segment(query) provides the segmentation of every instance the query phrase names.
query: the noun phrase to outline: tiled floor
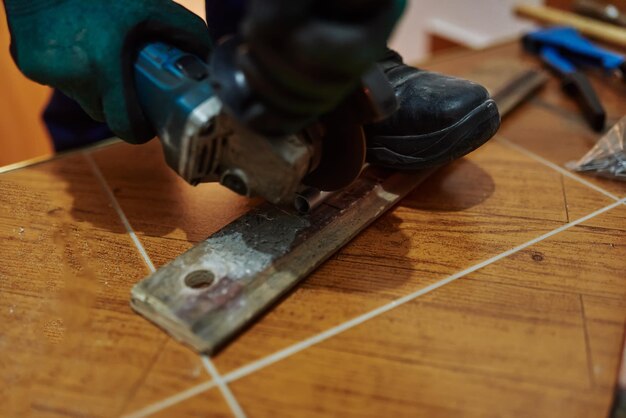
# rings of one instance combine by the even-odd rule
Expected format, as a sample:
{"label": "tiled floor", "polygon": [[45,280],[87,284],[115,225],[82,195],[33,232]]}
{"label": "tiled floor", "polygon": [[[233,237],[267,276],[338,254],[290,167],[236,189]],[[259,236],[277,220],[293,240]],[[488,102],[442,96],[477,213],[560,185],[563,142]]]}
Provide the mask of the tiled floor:
{"label": "tiled floor", "polygon": [[[257,204],[210,184],[193,189],[165,168],[157,142],[138,147],[120,144],[0,175],[0,247],[5,258],[0,267],[0,371],[5,383],[0,389],[0,417],[114,416],[152,417],[360,417],[402,416],[454,417],[604,417],[610,401],[626,314],[626,184],[572,175],[562,165],[582,155],[596,139],[553,85],[504,123],[501,136],[474,154],[443,169],[331,259],[254,326],[212,359],[198,356],[131,311],[128,304],[131,285]],[[458,74],[495,56],[525,61],[513,46],[438,60],[432,67]],[[620,92],[597,83],[614,119],[626,112],[626,103],[615,98]]]}

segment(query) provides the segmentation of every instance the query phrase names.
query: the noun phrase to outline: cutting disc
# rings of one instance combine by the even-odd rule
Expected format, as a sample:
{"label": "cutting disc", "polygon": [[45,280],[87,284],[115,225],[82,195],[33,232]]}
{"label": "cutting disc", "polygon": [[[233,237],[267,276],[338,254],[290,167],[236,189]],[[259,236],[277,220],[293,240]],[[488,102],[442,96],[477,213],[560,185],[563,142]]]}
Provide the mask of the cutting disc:
{"label": "cutting disc", "polygon": [[364,133],[361,125],[346,123],[340,123],[334,120],[330,120],[325,123],[325,133],[322,144],[320,161],[316,169],[306,176],[303,181],[305,185],[313,187],[323,191],[336,191],[348,186],[357,179],[365,163],[366,151],[366,146]]}

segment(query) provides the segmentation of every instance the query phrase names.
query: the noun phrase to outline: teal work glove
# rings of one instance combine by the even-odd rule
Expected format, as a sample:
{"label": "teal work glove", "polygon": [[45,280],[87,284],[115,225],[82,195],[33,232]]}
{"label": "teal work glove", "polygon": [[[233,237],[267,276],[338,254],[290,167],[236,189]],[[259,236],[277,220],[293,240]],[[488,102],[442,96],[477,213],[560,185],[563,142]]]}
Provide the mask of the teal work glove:
{"label": "teal work glove", "polygon": [[208,56],[211,46],[208,30],[202,19],[170,0],[4,0],[12,38],[11,51],[16,64],[25,75],[36,82],[57,88],[78,102],[85,111],[95,120],[106,122],[115,134],[128,142],[137,143],[146,142],[154,136],[154,132],[143,115],[134,91],[133,64],[138,48],[144,42],[156,40],[168,42],[182,49],[204,57]]}
{"label": "teal work glove", "polygon": [[245,70],[249,75],[252,85],[275,111],[288,115],[282,118],[310,118],[331,111],[349,94],[354,90],[363,74],[377,61],[384,56],[388,40],[406,6],[406,0],[249,0],[248,11],[242,27],[243,37],[249,48],[252,59]]}

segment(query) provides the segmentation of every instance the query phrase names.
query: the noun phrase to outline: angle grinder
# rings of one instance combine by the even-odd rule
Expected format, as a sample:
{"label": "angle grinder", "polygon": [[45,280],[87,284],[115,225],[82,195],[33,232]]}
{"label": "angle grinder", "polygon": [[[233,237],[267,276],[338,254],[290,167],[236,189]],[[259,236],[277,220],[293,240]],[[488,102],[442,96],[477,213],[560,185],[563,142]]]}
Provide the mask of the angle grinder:
{"label": "angle grinder", "polygon": [[238,67],[237,62],[246,51],[238,39],[232,38],[218,45],[208,62],[165,43],[158,42],[147,44],[140,50],[135,65],[135,86],[144,114],[156,131],[162,145],[166,162],[179,176],[192,185],[208,182],[218,182],[237,193],[249,197],[261,197],[274,204],[293,205],[299,192],[311,188],[324,192],[336,191],[350,185],[359,175],[365,163],[365,139],[361,125],[383,119],[396,110],[397,104],[394,92],[383,72],[376,66],[363,76],[357,88],[332,112],[322,116],[295,134],[275,134],[260,133],[258,127],[262,125],[268,127],[273,122],[262,117],[263,101],[249,85],[246,74]]}

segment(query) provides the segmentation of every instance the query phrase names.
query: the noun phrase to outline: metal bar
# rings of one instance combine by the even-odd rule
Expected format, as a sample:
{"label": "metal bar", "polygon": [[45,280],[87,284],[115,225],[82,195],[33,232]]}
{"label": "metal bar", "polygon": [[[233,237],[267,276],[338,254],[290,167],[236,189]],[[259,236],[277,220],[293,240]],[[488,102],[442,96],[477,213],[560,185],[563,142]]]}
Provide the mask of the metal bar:
{"label": "metal bar", "polygon": [[352,186],[330,197],[307,215],[288,211],[270,204],[265,204],[238,219],[140,282],[133,288],[131,304],[134,309],[161,327],[175,338],[201,352],[213,353],[361,231],[393,206],[430,175],[434,171],[397,173],[368,168]]}

